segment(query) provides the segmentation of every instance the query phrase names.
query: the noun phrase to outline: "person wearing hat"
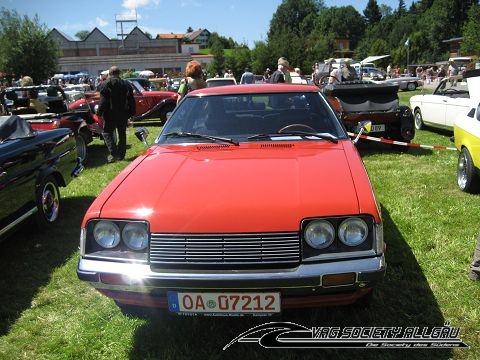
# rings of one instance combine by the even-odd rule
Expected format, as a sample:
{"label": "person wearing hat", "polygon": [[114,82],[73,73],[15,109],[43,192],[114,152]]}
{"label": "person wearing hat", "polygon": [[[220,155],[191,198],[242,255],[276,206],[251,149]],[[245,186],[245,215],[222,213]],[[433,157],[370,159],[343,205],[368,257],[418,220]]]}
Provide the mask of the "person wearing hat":
{"label": "person wearing hat", "polygon": [[342,81],[353,81],[358,79],[357,73],[355,69],[351,66],[351,59],[346,59],[342,68]]}
{"label": "person wearing hat", "polygon": [[289,73],[289,63],[287,59],[283,57],[281,57],[282,58],[279,58],[277,64],[278,62],[277,71],[273,72],[270,78],[270,82],[273,83],[291,83],[291,77]]}
{"label": "person wearing hat", "polygon": [[328,84],[332,84],[341,82],[342,80],[342,71],[341,64],[338,64],[338,67],[333,67],[332,63],[336,63],[337,62],[333,59],[330,63],[331,70],[330,75],[328,80]]}

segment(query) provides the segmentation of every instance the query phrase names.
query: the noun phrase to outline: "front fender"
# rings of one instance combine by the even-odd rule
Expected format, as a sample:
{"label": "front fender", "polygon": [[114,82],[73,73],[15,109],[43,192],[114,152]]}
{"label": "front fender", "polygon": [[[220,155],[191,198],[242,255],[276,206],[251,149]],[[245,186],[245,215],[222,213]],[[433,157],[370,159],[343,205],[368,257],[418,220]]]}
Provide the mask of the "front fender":
{"label": "front fender", "polygon": [[153,107],[146,112],[139,115],[134,115],[132,118],[133,121],[137,121],[145,119],[154,117],[158,117],[158,114],[166,107],[171,105],[176,106],[176,99],[171,98],[167,98],[158,103]]}

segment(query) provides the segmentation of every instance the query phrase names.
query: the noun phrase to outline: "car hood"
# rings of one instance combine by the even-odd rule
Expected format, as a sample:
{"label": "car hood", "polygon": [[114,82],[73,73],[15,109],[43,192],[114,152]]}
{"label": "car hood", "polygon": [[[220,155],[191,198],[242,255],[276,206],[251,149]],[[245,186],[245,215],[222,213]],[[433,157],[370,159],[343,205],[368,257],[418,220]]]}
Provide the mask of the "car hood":
{"label": "car hood", "polygon": [[375,213],[377,209],[366,172],[356,150],[350,141],[341,141],[336,144],[321,142],[312,142],[306,145],[277,143],[234,146],[209,144],[152,148],[123,171],[94,202],[86,216],[109,218],[144,219],[149,220],[152,232],[237,232],[294,231],[299,229],[301,219],[318,216],[352,215],[362,213]]}

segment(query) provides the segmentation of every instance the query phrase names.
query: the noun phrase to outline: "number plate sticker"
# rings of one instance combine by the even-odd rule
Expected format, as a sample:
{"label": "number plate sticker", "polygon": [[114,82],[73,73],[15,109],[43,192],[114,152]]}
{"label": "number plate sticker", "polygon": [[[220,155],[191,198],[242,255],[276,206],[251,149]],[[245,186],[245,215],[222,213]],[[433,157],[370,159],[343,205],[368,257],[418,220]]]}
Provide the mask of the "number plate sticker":
{"label": "number plate sticker", "polygon": [[375,124],[377,125],[372,125],[371,132],[384,132],[385,130],[385,125],[383,124]]}
{"label": "number plate sticker", "polygon": [[280,293],[276,292],[266,293],[224,293],[190,292],[179,292],[169,291],[167,295],[169,311],[180,314],[213,314],[262,315],[279,313],[281,309]]}

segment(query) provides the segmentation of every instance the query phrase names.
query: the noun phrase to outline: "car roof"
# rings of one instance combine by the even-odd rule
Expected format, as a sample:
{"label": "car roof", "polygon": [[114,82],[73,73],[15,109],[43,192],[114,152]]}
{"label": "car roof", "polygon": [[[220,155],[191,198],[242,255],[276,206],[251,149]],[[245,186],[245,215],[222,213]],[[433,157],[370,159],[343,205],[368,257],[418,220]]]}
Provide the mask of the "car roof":
{"label": "car roof", "polygon": [[234,85],[230,85],[199,89],[189,92],[187,96],[230,94],[250,94],[254,93],[291,92],[320,92],[320,89],[316,85],[296,84],[284,83],[282,84],[252,84]]}

